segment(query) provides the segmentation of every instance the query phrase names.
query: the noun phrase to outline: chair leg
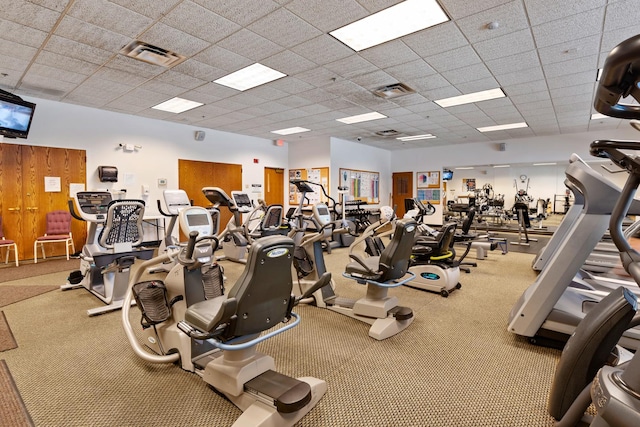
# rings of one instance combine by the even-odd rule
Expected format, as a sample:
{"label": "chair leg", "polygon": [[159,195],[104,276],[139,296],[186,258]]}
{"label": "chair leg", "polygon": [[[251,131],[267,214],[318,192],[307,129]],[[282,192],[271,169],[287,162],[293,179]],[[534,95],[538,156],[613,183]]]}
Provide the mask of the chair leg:
{"label": "chair leg", "polygon": [[42,258],[45,259],[46,259],[45,247],[44,243],[41,243],[40,245],[42,253]]}
{"label": "chair leg", "polygon": [[34,243],[34,264],[38,263],[37,262],[37,246],[38,242],[36,240]]}
{"label": "chair leg", "polygon": [[[18,256],[18,251],[17,244],[14,243],[14,255],[16,267],[20,266],[19,265]],[[9,248],[7,248],[7,253],[8,251],[9,253]],[[7,262],[8,260],[8,253],[7,254]]]}

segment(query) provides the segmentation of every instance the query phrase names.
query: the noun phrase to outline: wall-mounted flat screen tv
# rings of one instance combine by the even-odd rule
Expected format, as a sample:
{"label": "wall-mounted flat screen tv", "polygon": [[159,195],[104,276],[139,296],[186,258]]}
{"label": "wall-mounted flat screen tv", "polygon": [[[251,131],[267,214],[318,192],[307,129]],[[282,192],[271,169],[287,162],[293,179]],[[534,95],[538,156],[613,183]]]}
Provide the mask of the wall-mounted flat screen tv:
{"label": "wall-mounted flat screen tv", "polygon": [[453,177],[453,171],[446,169],[443,170],[442,179],[443,181],[447,181],[452,179]]}
{"label": "wall-mounted flat screen tv", "polygon": [[30,128],[36,104],[22,100],[21,98],[0,93],[0,135],[10,138],[27,138]]}

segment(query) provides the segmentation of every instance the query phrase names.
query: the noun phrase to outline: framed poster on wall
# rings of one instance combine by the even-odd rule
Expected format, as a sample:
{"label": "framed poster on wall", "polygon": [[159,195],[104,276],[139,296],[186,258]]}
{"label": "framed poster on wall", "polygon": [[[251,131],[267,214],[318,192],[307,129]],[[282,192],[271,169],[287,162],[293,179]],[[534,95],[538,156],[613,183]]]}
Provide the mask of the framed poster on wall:
{"label": "framed poster on wall", "polygon": [[440,188],[440,171],[428,171],[426,172],[417,172],[417,188]]}

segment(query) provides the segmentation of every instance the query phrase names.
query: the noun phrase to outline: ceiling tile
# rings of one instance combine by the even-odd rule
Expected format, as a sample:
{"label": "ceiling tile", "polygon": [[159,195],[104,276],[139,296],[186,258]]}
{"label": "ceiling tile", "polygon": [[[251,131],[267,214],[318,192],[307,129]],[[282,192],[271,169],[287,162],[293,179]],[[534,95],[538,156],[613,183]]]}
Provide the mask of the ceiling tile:
{"label": "ceiling tile", "polygon": [[242,29],[217,43],[219,46],[255,61],[259,61],[275,54],[283,50],[282,47],[261,36],[246,29]]}
{"label": "ceiling tile", "polygon": [[584,38],[601,32],[604,16],[604,9],[600,8],[581,13],[566,18],[548,22],[537,26],[532,27],[537,46],[540,48],[556,44],[574,40],[580,40]]}
{"label": "ceiling tile", "polygon": [[458,28],[453,22],[446,22],[433,27],[408,35],[401,39],[404,43],[421,57],[431,56],[457,48],[468,45],[468,41]]}
{"label": "ceiling tile", "polygon": [[2,19],[14,22],[29,27],[43,31],[49,32],[54,26],[60,15],[59,11],[52,10],[48,8],[37,5],[32,2],[21,1],[17,2],[13,0],[0,0],[0,10],[2,10]]}
{"label": "ceiling tile", "polygon": [[450,0],[439,0],[440,3],[454,20],[463,17],[482,12],[505,3],[507,3],[511,0],[486,0],[474,2]]}
{"label": "ceiling tile", "polygon": [[237,24],[209,10],[190,1],[186,1],[181,3],[162,18],[161,22],[171,27],[178,29],[184,29],[184,32],[207,42],[214,43],[235,32],[242,28]]}
{"label": "ceiling tile", "polygon": [[546,0],[525,0],[525,6],[532,26],[564,18],[592,9],[603,8],[606,4],[607,0],[576,0],[568,1]]}
{"label": "ceiling tile", "polygon": [[[472,43],[497,37],[503,36],[518,30],[527,29],[529,26],[526,14],[523,6],[520,1],[512,1],[455,21],[468,40]],[[486,27],[491,22],[495,22],[499,23],[498,28],[491,30]]]}
{"label": "ceiling tile", "polygon": [[321,2],[314,0],[294,0],[287,4],[286,8],[325,33],[327,33],[364,17],[369,14],[367,10],[355,1],[335,0],[324,0]]}
{"label": "ceiling tile", "polygon": [[246,28],[274,42],[281,46],[289,48],[314,38],[322,34],[322,32],[288,10],[282,8],[274,11],[265,16]]}
{"label": "ceiling tile", "polygon": [[482,62],[475,51],[469,46],[465,46],[425,58],[428,64],[436,70],[441,73],[445,71],[457,69]]}
{"label": "ceiling tile", "polygon": [[192,0],[196,3],[226,18],[243,26],[249,25],[265,15],[276,10],[279,6],[276,2],[269,0]]}
{"label": "ceiling tile", "polygon": [[113,32],[121,34],[133,38],[150,25],[153,21],[148,17],[105,0],[76,0],[69,10],[68,15],[74,17],[83,22],[86,22]]}
{"label": "ceiling tile", "polygon": [[501,58],[536,49],[530,29],[526,29],[511,33],[498,37],[475,43],[473,45],[479,56],[485,61]]}

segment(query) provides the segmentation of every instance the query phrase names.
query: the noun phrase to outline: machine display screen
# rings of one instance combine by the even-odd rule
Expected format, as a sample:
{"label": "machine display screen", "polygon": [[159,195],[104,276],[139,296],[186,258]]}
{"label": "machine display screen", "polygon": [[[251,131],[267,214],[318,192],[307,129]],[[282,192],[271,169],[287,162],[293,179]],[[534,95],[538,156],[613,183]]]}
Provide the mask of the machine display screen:
{"label": "machine display screen", "polygon": [[328,208],[324,207],[321,207],[317,209],[319,215],[325,216],[330,214],[329,213]]}
{"label": "machine display screen", "polygon": [[107,192],[79,192],[76,196],[78,204],[80,207],[83,213],[91,215],[103,214],[107,212],[107,207],[112,200],[111,194]]}
{"label": "machine display screen", "polygon": [[234,193],[233,196],[237,206],[239,207],[248,206],[252,206],[251,201],[248,195],[244,193]]}
{"label": "machine display screen", "polygon": [[190,227],[191,226],[205,226],[209,225],[209,218],[210,218],[208,214],[194,214],[190,215],[187,215],[187,221]]}

